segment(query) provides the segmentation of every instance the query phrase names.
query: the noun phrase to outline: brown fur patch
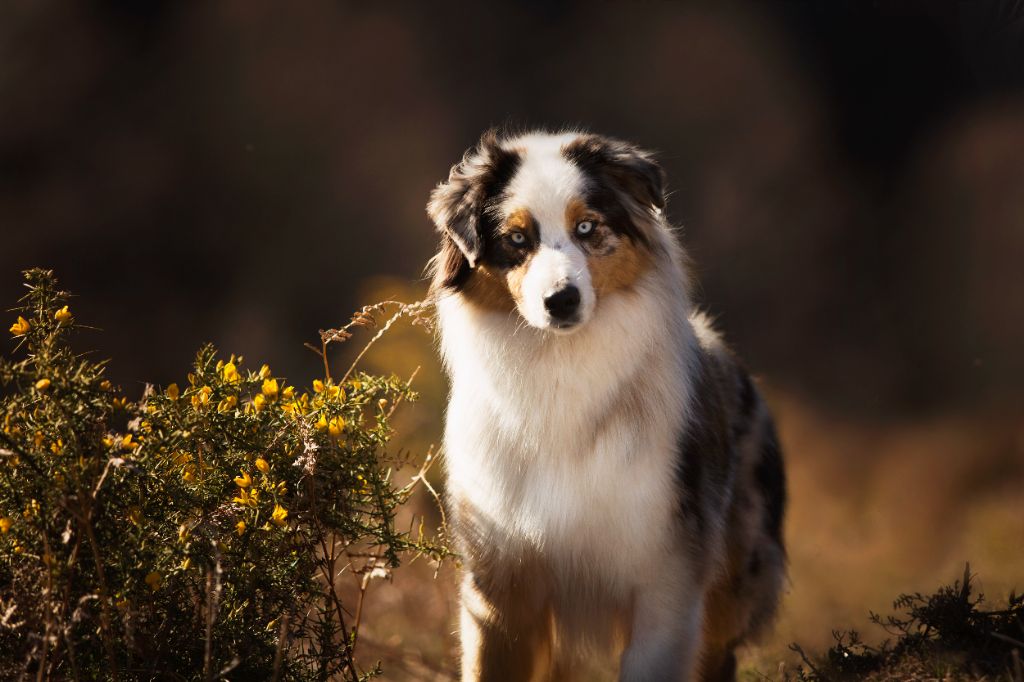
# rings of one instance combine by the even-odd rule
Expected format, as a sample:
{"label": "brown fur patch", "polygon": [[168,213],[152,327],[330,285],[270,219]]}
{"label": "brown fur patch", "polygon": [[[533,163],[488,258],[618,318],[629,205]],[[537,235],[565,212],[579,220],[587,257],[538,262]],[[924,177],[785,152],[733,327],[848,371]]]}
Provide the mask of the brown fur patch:
{"label": "brown fur patch", "polygon": [[536,244],[539,239],[539,227],[528,209],[517,209],[508,216],[499,227],[493,238],[495,243],[485,255],[485,261],[471,272],[461,292],[468,301],[485,309],[502,312],[512,312],[515,308],[515,303],[521,295],[522,282],[532,257],[532,249],[520,251],[506,242],[509,233],[520,232],[526,236],[529,244]]}
{"label": "brown fur patch", "polygon": [[491,272],[487,265],[480,265],[472,271],[462,291],[464,298],[471,303],[485,309],[500,312],[510,312],[514,309],[515,305],[504,276],[498,273]]}
{"label": "brown fur patch", "polygon": [[[595,292],[598,297],[631,286],[636,280],[651,264],[650,254],[644,246],[615,233],[600,213],[589,206],[582,199],[578,198],[567,202],[565,217],[565,229],[572,238],[580,243],[588,257],[588,264]],[[583,220],[592,220],[595,224],[594,230],[588,238],[582,239],[575,236],[576,225]]]}
{"label": "brown fur patch", "polygon": [[588,262],[594,288],[598,297],[614,291],[630,287],[651,265],[651,257],[645,248],[627,239],[616,238],[620,243],[608,253],[601,254],[593,253],[588,255]]}

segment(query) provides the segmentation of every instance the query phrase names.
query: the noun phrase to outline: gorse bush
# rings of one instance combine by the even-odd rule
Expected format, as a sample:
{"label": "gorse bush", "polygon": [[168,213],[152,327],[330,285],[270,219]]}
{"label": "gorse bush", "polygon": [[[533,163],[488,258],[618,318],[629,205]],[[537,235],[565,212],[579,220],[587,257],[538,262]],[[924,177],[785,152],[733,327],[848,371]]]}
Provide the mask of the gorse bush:
{"label": "gorse bush", "polygon": [[[326,360],[327,343],[348,337],[347,328],[323,334],[324,377],[305,390],[288,384],[264,365],[250,367],[238,356],[221,357],[211,346],[200,350],[188,378],[160,389],[150,387],[134,402],[104,378],[104,364],[75,353],[68,343],[77,321],[51,272],[36,269],[25,273],[29,291],[13,314],[14,358],[0,360],[0,670],[10,677],[159,679],[358,679],[374,674],[354,662],[360,604],[342,604],[337,588],[342,571],[369,576],[397,566],[403,551],[424,552],[440,560],[446,549],[429,539],[396,531],[395,516],[416,482],[398,488],[391,473],[403,462],[388,458],[389,418],[399,403],[416,397],[404,381],[350,371],[333,382]],[[398,317],[423,312],[414,306],[400,308],[385,327]],[[366,309],[352,324],[370,325],[374,311]]]}

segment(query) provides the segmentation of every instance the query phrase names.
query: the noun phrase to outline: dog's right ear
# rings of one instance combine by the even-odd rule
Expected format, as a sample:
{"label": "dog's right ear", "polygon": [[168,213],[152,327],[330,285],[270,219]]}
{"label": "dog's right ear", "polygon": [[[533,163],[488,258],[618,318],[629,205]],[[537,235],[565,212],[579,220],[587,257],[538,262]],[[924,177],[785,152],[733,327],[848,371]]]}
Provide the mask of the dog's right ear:
{"label": "dog's right ear", "polygon": [[[438,185],[431,194],[427,207],[428,214],[445,239],[452,242],[470,268],[476,267],[484,246],[485,212],[489,205],[498,198],[518,165],[519,155],[513,150],[504,149],[495,130],[485,132],[478,144],[466,152],[462,160],[451,169],[448,180]],[[451,261],[454,254],[449,254],[446,260]]]}

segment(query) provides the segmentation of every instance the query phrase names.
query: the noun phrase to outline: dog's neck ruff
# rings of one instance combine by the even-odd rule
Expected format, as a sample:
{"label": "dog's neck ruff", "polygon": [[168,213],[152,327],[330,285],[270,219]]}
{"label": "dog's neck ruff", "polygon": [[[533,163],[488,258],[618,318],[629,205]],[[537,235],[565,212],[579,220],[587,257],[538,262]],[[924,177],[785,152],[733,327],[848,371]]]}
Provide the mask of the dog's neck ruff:
{"label": "dog's neck ruff", "polygon": [[677,404],[676,415],[684,416],[688,392],[689,363],[696,340],[688,318],[689,307],[681,268],[673,251],[664,252],[665,266],[652,268],[630,288],[610,294],[599,303],[593,319],[572,335],[557,335],[530,327],[515,313],[508,314],[482,309],[456,294],[444,296],[438,301],[443,359],[453,382],[452,400],[462,409],[471,406],[477,417],[491,419],[490,432],[518,442],[521,452],[543,455],[554,449],[566,456],[592,445],[594,432],[618,409],[642,409],[634,397],[628,406],[621,403],[630,394]]}

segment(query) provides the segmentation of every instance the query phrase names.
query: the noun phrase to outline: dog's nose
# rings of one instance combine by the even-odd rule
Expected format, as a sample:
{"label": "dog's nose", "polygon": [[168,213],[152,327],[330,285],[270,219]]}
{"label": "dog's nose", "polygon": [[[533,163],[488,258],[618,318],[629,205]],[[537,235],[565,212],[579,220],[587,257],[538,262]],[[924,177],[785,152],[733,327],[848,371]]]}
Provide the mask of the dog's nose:
{"label": "dog's nose", "polygon": [[567,285],[566,287],[544,298],[545,308],[552,317],[559,320],[566,320],[575,314],[580,302],[580,293],[578,288],[573,285]]}

